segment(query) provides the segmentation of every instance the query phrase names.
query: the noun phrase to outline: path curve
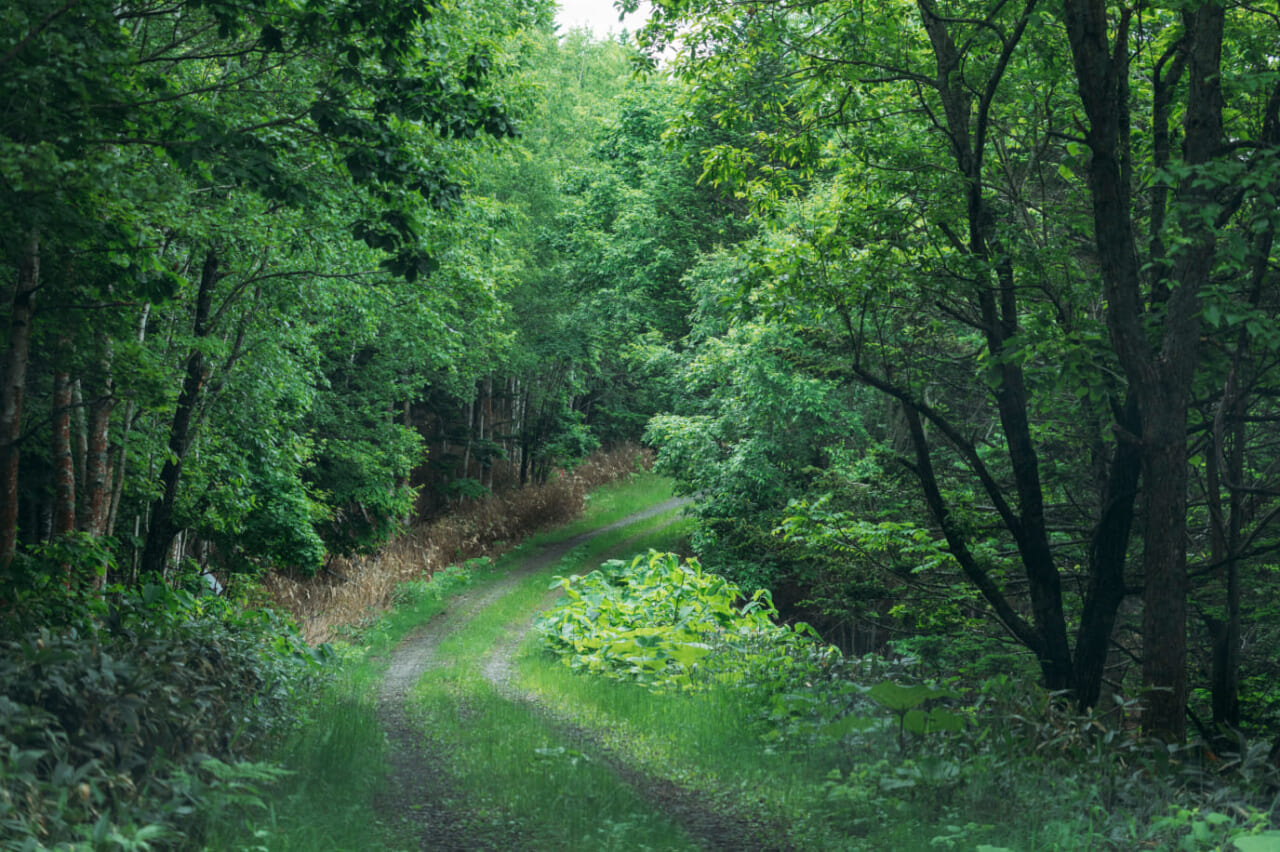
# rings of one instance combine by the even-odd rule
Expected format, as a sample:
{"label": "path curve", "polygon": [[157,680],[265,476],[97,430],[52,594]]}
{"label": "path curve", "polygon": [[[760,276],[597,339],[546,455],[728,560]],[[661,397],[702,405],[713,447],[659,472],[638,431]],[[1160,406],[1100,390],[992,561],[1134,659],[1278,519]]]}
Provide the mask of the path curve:
{"label": "path curve", "polygon": [[[514,655],[534,623],[531,617],[510,626],[502,640],[489,651],[482,666],[483,676],[508,700],[524,704],[548,722],[564,742],[609,769],[652,807],[680,826],[701,848],[710,852],[788,852],[792,849],[775,826],[762,819],[709,807],[706,791],[686,787],[635,766],[610,742],[606,732],[579,724],[572,716],[548,707],[536,693],[521,690],[514,685]],[[552,590],[544,600],[543,608],[552,605],[559,596],[558,590]],[[615,554],[625,552],[631,538],[614,548]]]}
{"label": "path curve", "polygon": [[605,533],[654,517],[688,502],[687,498],[673,498],[611,523],[541,549],[497,581],[476,592],[454,597],[450,609],[413,630],[391,653],[389,666],[378,691],[377,716],[389,742],[390,779],[385,790],[378,798],[375,805],[386,821],[399,822],[417,839],[420,849],[436,852],[464,852],[514,849],[512,838],[496,835],[494,829],[480,825],[448,783],[450,754],[447,744],[429,737],[427,719],[411,717],[407,707],[408,692],[433,665],[440,642],[483,610],[513,590],[524,578],[559,561],[573,549]]}

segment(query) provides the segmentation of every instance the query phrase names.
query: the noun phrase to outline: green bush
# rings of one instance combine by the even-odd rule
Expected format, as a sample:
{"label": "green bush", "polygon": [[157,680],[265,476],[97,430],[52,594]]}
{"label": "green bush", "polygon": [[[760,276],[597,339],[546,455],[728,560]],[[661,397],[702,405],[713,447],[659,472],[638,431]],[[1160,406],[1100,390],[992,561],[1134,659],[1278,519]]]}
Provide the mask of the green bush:
{"label": "green bush", "polygon": [[549,649],[562,656],[569,667],[656,686],[690,689],[711,683],[742,679],[744,665],[773,673],[791,668],[809,654],[812,631],[804,625],[788,626],[775,623],[777,613],[766,590],[758,590],[748,600],[739,587],[715,573],[705,572],[695,558],[682,562],[677,554],[652,552],[628,563],[612,559],[586,576],[557,577],[554,586],[563,588],[569,601],[545,613],[537,625]]}
{"label": "green bush", "polygon": [[37,628],[12,633],[0,646],[0,822],[0,849],[15,850],[50,848],[117,849],[179,848],[197,841],[205,825],[224,808],[259,805],[256,786],[279,775],[279,770],[247,759],[258,747],[296,724],[326,651],[307,649],[290,626],[271,611],[238,611],[218,598],[200,598],[152,584],[135,593],[117,592],[95,601],[80,622],[57,629]]}

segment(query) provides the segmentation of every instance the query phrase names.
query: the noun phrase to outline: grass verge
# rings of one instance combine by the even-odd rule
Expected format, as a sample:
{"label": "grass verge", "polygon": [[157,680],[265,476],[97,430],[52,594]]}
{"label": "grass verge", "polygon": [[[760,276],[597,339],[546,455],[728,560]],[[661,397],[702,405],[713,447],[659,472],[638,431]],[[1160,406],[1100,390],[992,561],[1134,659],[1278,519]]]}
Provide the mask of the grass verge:
{"label": "grass verge", "polygon": [[[464,590],[481,590],[524,560],[540,545],[563,541],[579,533],[606,525],[671,497],[671,481],[648,473],[639,473],[592,491],[583,517],[570,526],[544,534],[511,550],[496,563],[480,558],[435,573],[430,580],[412,580],[395,587],[393,608],[358,631],[348,631],[337,644],[342,660],[337,676],[301,709],[307,716],[268,758],[291,772],[287,780],[263,792],[263,809],[247,820],[216,825],[205,848],[220,851],[304,852],[411,849],[417,844],[396,826],[380,823],[373,804],[387,777],[386,742],[377,720],[376,695],[391,650],[414,628],[444,611],[452,597]],[[490,730],[470,726],[469,743],[457,764],[469,765],[475,749],[491,748],[492,740],[513,737],[508,761],[544,780],[538,791],[520,795],[522,804],[503,819],[535,829],[537,802],[571,799],[555,792],[559,772],[584,762],[571,748],[556,746],[530,713],[509,713],[509,725]],[[613,823],[589,826],[551,804],[549,821],[561,820],[560,839],[570,835],[583,838],[584,847],[554,846],[542,848],[640,848],[615,845],[620,834],[632,835],[630,822],[643,820],[644,807],[630,800],[625,789],[612,791],[591,809],[598,819],[600,807],[617,808]],[[496,694],[473,664],[468,671],[451,670],[456,683],[443,685],[444,696],[425,685],[418,693],[424,707],[442,699],[465,701],[469,710],[498,722],[504,711]],[[500,616],[482,615],[466,645],[491,637],[511,620],[513,613],[530,613],[547,590],[549,572],[530,578],[517,589],[518,603],[501,602]],[[638,532],[668,524],[674,511],[628,528],[612,531],[571,553],[565,560],[587,560]],[[641,831],[654,836],[654,848],[685,848],[671,843],[667,827]],[[585,785],[594,797],[607,787],[599,777]],[[656,542],[671,542],[682,533],[667,528]],[[455,645],[441,656],[465,652],[473,663],[479,659]],[[470,781],[479,787],[486,783],[480,774],[469,771]],[[448,678],[432,677],[437,686]]]}
{"label": "grass verge", "polygon": [[[982,852],[1178,849],[1184,852],[1280,852],[1275,775],[1264,766],[1265,745],[1240,762],[1227,779],[1193,747],[1174,751],[1127,737],[1123,729],[1093,715],[1075,716],[1030,683],[999,674],[961,692],[890,683],[889,661],[840,661],[789,669],[787,661],[805,660],[804,648],[783,643],[786,656],[740,654],[730,688],[708,686],[725,671],[723,658],[685,681],[653,677],[652,660],[679,660],[656,636],[676,613],[697,610],[688,600],[703,586],[658,573],[618,572],[613,587],[576,585],[574,603],[565,622],[575,633],[572,671],[531,635],[516,655],[520,686],[548,708],[605,738],[613,751],[651,777],[670,779],[758,833],[758,843],[747,840],[737,847],[911,852],[946,848]],[[939,704],[910,723],[911,710],[935,698],[955,703]],[[679,631],[693,630],[683,616],[669,631],[682,643]],[[894,669],[898,678],[911,681],[910,661]],[[781,668],[803,676],[775,678],[769,672]]]}
{"label": "grass verge", "polygon": [[[566,555],[558,564],[533,574],[458,631],[441,641],[438,658],[451,662],[428,672],[415,689],[410,702],[432,720],[433,735],[451,745],[454,786],[464,795],[469,810],[485,823],[489,834],[506,834],[525,849],[585,850],[696,849],[684,832],[594,757],[533,708],[504,696],[484,675],[482,662],[496,649],[503,654],[510,632],[520,630],[547,599],[551,576],[584,570],[625,544],[624,553],[673,543],[688,532],[683,524],[670,524],[675,510],[602,535]],[[594,527],[635,511],[629,491],[622,487],[601,500]],[[654,502],[652,490],[645,502]]]}

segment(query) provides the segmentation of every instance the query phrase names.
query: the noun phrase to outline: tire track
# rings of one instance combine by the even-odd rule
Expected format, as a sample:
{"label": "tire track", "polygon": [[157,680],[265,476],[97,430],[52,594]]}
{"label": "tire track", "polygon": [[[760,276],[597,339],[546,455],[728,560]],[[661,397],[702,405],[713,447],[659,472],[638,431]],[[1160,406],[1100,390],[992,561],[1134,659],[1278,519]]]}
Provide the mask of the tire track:
{"label": "tire track", "polygon": [[[781,837],[778,827],[763,820],[708,806],[707,792],[683,786],[667,778],[647,772],[631,764],[621,752],[609,743],[605,732],[581,724],[571,715],[547,706],[536,693],[521,690],[514,685],[514,658],[516,650],[532,628],[535,614],[553,605],[560,594],[553,589],[544,599],[538,610],[519,622],[508,625],[505,636],[485,657],[482,668],[484,676],[506,700],[522,704],[548,722],[559,738],[606,768],[630,787],[654,810],[665,815],[678,825],[707,852],[789,852],[792,848]],[[637,540],[656,531],[651,530],[618,544],[601,558],[617,558]]]}
{"label": "tire track", "polygon": [[472,852],[476,850],[510,850],[523,848],[518,838],[504,837],[499,830],[483,824],[449,784],[451,755],[448,744],[430,736],[429,719],[408,712],[407,695],[423,674],[435,666],[440,643],[447,637],[511,591],[525,578],[556,563],[572,550],[601,535],[658,515],[689,502],[684,498],[672,498],[610,524],[546,547],[529,557],[508,574],[477,592],[458,596],[452,608],[415,629],[394,648],[377,696],[377,717],[388,739],[390,775],[387,787],[374,803],[384,820],[398,826],[413,837],[423,852]]}

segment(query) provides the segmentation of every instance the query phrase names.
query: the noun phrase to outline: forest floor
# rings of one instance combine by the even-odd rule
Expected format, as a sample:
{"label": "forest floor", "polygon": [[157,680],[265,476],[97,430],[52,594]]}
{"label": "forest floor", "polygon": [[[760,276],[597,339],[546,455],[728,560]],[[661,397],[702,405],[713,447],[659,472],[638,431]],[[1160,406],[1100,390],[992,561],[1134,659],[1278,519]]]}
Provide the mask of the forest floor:
{"label": "forest floor", "polygon": [[[478,814],[452,780],[455,757],[449,743],[433,735],[433,719],[410,700],[413,686],[429,671],[444,664],[439,651],[441,643],[514,590],[524,580],[557,564],[569,552],[604,534],[671,511],[685,501],[672,499],[562,542],[546,546],[520,562],[498,580],[456,598],[450,609],[414,630],[394,648],[378,695],[377,714],[388,738],[391,779],[376,805],[385,823],[423,850],[523,849],[527,838],[512,836],[519,831]],[[561,711],[555,711],[519,687],[513,668],[514,653],[532,625],[534,612],[506,626],[502,636],[476,662],[485,678],[503,699],[544,718],[564,746],[607,768],[652,809],[677,824],[697,847],[709,850],[747,850],[783,848],[770,843],[771,832],[751,818],[715,809],[699,792],[633,766],[607,742],[604,732],[594,730]],[[613,547],[606,557],[634,549],[635,537]],[[553,604],[558,593],[548,592],[539,608]],[[465,717],[466,708],[454,708]]]}

